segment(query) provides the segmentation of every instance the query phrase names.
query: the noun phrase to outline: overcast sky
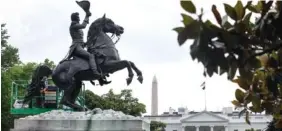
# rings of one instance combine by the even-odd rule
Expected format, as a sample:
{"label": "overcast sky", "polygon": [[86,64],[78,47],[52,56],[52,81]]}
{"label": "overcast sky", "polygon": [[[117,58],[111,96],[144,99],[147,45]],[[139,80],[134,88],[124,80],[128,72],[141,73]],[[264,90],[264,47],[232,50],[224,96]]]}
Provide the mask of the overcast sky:
{"label": "overcast sky", "polygon": [[[141,102],[146,104],[147,109],[147,113],[151,113],[151,88],[153,76],[156,75],[159,83],[159,113],[167,111],[169,107],[177,108],[181,106],[187,107],[190,110],[200,111],[204,109],[204,91],[199,87],[205,79],[202,75],[203,69],[202,65],[196,62],[191,60],[189,49],[191,42],[186,42],[185,46],[179,47],[177,41],[177,35],[171,28],[182,25],[180,13],[185,12],[181,9],[179,0],[91,0],[91,9],[92,15],[89,21],[93,21],[106,13],[107,17],[111,18],[115,23],[125,27],[125,32],[117,45],[121,58],[133,61],[143,71],[144,77],[144,82],[141,86],[135,78],[133,82],[128,88],[126,85],[127,70],[123,70],[111,75],[109,79],[113,81],[110,85],[102,87],[97,86],[93,87],[87,82],[87,88],[98,94],[104,94],[112,87],[116,93],[123,89],[132,89],[134,97],[138,97]],[[84,12],[75,2],[75,0],[1,0],[0,9],[1,15],[1,23],[6,22],[10,37],[9,43],[19,48],[20,59],[24,62],[41,62],[46,58],[58,62],[65,56],[71,43],[71,39],[69,35],[70,15],[73,12],[79,12],[84,18]],[[219,110],[223,107],[233,105],[229,102],[234,99],[234,91],[238,86],[228,81],[225,75],[206,79],[207,109],[210,110]],[[204,7],[204,17],[214,20],[213,16],[210,12],[212,4],[216,4],[221,12],[225,13],[223,9],[223,1],[212,2],[211,0],[195,0],[196,6]],[[235,5],[236,1],[232,1],[228,0],[228,4]]]}

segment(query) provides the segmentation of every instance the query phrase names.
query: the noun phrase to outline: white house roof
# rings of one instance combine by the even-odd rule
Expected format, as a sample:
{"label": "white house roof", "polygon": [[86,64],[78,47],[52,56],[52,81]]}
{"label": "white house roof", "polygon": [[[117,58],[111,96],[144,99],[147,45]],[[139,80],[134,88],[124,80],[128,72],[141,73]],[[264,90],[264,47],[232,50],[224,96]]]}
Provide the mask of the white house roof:
{"label": "white house roof", "polygon": [[211,113],[206,111],[202,111],[202,112],[195,114],[189,115],[180,119],[181,122],[199,122],[203,121],[208,122],[227,122],[230,120],[226,118],[218,115],[216,114]]}
{"label": "white house roof", "polygon": [[[250,119],[251,123],[266,123],[271,121],[272,119],[272,117],[271,116],[257,115],[252,115],[254,116],[249,116],[249,121]],[[245,123],[245,116],[241,116],[240,118],[237,116],[232,116],[230,117],[229,118],[229,122],[231,123],[235,123],[233,124],[238,123]]]}
{"label": "white house roof", "polygon": [[[189,114],[185,114],[181,115],[181,114],[174,115],[170,115],[150,116],[144,116],[144,119],[151,121],[153,120],[156,121],[160,121],[168,124],[172,124],[191,123],[201,123],[205,122],[220,123],[239,124],[246,124],[245,117],[244,115],[239,118],[237,113],[229,114],[223,114],[220,112],[213,112],[203,111],[201,112],[193,112]],[[250,116],[249,118],[251,123],[264,124],[265,124],[270,121],[271,121],[272,117],[267,115],[261,114],[250,114]]]}

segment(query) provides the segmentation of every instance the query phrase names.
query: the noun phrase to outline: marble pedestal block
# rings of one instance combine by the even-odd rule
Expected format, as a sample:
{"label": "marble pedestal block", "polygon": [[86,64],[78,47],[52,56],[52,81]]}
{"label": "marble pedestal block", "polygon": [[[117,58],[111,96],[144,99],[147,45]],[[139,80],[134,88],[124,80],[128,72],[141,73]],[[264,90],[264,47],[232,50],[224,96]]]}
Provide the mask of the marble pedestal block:
{"label": "marble pedestal block", "polygon": [[34,116],[30,116],[28,117],[15,120],[14,127],[11,131],[150,131],[150,123],[141,119],[140,117],[135,117],[123,114],[123,113],[110,110],[103,111],[99,110],[94,116],[90,113],[80,112],[53,111]]}

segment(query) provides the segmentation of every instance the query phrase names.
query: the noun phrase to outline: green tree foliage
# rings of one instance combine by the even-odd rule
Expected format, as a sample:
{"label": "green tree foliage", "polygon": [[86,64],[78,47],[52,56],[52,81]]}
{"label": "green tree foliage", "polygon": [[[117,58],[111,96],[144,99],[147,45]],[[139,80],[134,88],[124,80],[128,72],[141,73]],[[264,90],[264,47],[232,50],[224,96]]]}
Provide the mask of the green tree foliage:
{"label": "green tree foliage", "polygon": [[157,121],[151,121],[150,126],[150,131],[161,131],[165,129],[166,125],[167,124]]}
{"label": "green tree foliage", "polygon": [[10,126],[13,121],[12,122],[12,117],[9,112],[10,106],[10,101],[9,103],[10,95],[11,78],[10,75],[6,72],[9,72],[7,70],[9,69],[16,64],[17,64],[20,62],[18,53],[18,49],[8,44],[8,38],[9,38],[7,30],[5,27],[5,24],[1,24],[1,128],[2,130],[9,129],[8,127]]}
{"label": "green tree foliage", "polygon": [[120,94],[114,94],[113,90],[111,89],[109,92],[101,96],[95,94],[91,91],[90,90],[86,90],[85,95],[85,102],[86,106],[90,109],[98,108],[105,109],[112,109],[116,111],[122,111],[123,113],[135,116],[140,116],[143,114],[141,113],[146,113],[145,105],[139,102],[138,98],[134,98],[132,95],[132,90],[122,90]]}
{"label": "green tree foliage", "polygon": [[90,109],[98,108],[105,109],[106,109],[105,106],[104,102],[105,103],[101,96],[95,94],[91,91],[90,90],[86,90],[85,93],[85,105]]}
{"label": "green tree foliage", "polygon": [[276,128],[275,126],[277,122],[277,120],[274,120],[270,122],[267,127],[265,131],[282,131],[282,128]]}
{"label": "green tree foliage", "polygon": [[20,62],[19,58],[18,49],[15,47],[14,47],[7,42],[8,38],[9,38],[7,29],[5,27],[6,24],[1,24],[1,70],[2,72],[7,70],[9,68],[16,64],[18,64]]}
{"label": "green tree foliage", "polygon": [[56,67],[56,64],[52,61],[47,58],[46,58],[43,63],[40,63],[46,65],[50,68],[53,69]]}
{"label": "green tree foliage", "polygon": [[[1,81],[2,79],[1,86],[1,112],[2,110],[1,117],[1,121],[2,129],[10,129],[13,125],[13,119],[21,116],[14,116],[10,115],[10,110],[11,104],[10,106],[11,98],[11,93],[12,81],[21,80],[26,80],[26,81],[30,80],[34,70],[39,64],[33,63],[34,62],[30,62],[25,64],[24,63],[16,65],[15,64],[12,68],[11,66],[7,71],[3,72],[1,72]],[[18,89],[18,94],[22,96],[24,96],[26,92],[25,87]]]}
{"label": "green tree foliage", "polygon": [[[195,40],[190,47],[190,54],[193,60],[197,60],[203,64],[204,68],[203,75],[213,77],[213,74],[220,74],[227,73],[228,79],[233,82],[237,83],[240,88],[235,91],[236,100],[231,101],[235,106],[244,108],[239,115],[246,114],[246,122],[250,124],[249,117],[248,118],[250,112],[260,113],[264,111],[268,114],[272,114],[276,120],[276,127],[282,127],[282,122],[281,111],[282,103],[281,99],[282,95],[282,68],[282,29],[281,25],[282,21],[281,5],[281,1],[268,1],[258,1],[256,4],[249,0],[246,5],[243,5],[241,1],[237,1],[236,5],[232,6],[226,3],[223,4],[226,15],[224,15],[218,11],[216,5],[212,5],[211,10],[217,22],[213,23],[209,20],[202,20],[203,13],[196,14],[194,10],[195,5],[192,2],[182,1],[180,3],[183,9],[188,12],[182,14],[184,27],[177,27],[173,29],[178,33],[178,42],[180,46],[184,44],[187,39]],[[256,21],[252,21],[253,14],[259,16]],[[235,78],[236,71],[240,75]],[[198,17],[195,20],[192,16]]]}
{"label": "green tree foliage", "polygon": [[[8,130],[13,127],[13,123],[14,119],[19,117],[21,116],[14,116],[10,114],[11,100],[11,93],[12,81],[19,80],[30,80],[31,77],[34,70],[39,64],[32,62],[25,63],[21,63],[19,58],[18,49],[8,44],[8,41],[7,41],[9,37],[7,33],[7,29],[5,29],[5,24],[1,24],[1,129],[5,131]],[[55,67],[54,62],[47,59],[42,64],[46,64],[50,67]],[[26,89],[22,88],[18,90],[19,94],[25,95],[24,94]]]}

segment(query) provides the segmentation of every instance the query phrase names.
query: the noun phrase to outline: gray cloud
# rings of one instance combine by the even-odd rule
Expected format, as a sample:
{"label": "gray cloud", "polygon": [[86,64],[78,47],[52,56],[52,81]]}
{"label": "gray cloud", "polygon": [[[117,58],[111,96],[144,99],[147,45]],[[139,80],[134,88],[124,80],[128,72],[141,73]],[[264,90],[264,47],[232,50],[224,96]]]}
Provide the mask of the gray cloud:
{"label": "gray cloud", "polygon": [[[120,52],[122,58],[143,63],[163,63],[176,62],[181,60],[183,56],[189,56],[187,51],[180,48],[177,44],[176,37],[176,33],[170,30],[179,23],[180,15],[175,9],[178,10],[177,6],[173,7],[169,2],[166,4],[158,4],[158,2],[138,1],[133,2],[127,1],[127,4],[120,6],[114,6],[116,1],[109,1],[113,3],[108,5],[108,1],[104,2],[98,1],[94,1],[91,8],[93,13],[92,21],[106,13],[108,17],[113,19],[116,23],[121,25],[125,28],[125,32],[117,46]],[[9,29],[11,36],[11,40],[16,46],[20,48],[20,56],[23,61],[41,61],[47,57],[57,62],[64,57],[70,45],[70,40],[68,28],[70,22],[69,17],[71,12],[76,12],[85,13],[72,1],[63,0],[59,2],[49,1],[38,1],[24,8],[25,11],[18,15],[19,19],[17,21],[21,24],[17,25],[13,24],[15,19],[13,16],[7,19]],[[172,2],[176,5],[179,2]]]}

